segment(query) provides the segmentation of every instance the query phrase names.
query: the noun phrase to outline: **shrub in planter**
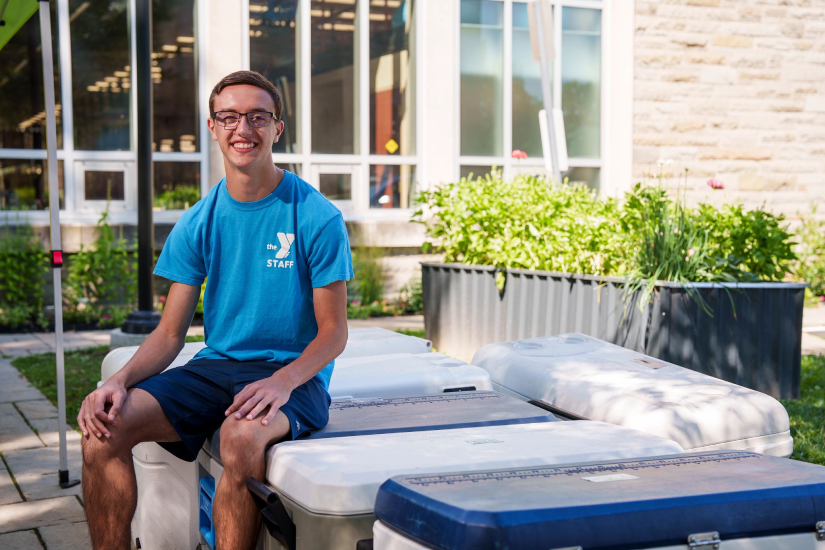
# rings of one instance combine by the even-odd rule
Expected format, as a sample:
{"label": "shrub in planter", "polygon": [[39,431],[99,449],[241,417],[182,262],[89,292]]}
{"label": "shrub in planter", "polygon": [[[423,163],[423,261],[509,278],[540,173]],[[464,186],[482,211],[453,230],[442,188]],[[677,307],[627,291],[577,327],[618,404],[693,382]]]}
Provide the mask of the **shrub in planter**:
{"label": "shrub in planter", "polygon": [[48,271],[48,255],[36,237],[31,227],[27,225],[17,227],[14,232],[7,226],[0,242],[0,312],[0,325],[7,325],[15,328],[30,322],[43,322],[43,314],[44,278]]}
{"label": "shrub in planter", "polygon": [[[788,274],[795,256],[789,234],[783,226],[784,218],[759,209],[747,212],[741,205],[724,205],[721,209],[706,203],[690,208],[678,193],[676,199],[671,198],[661,181],[652,185],[638,184],[620,201],[600,196],[582,184],[556,184],[531,176],[517,175],[512,182],[504,182],[499,171],[481,178],[461,180],[421,193],[418,200],[424,206],[414,214],[414,221],[425,224],[428,239],[424,250],[434,249],[445,254],[444,261],[498,267],[610,276],[628,276],[634,289],[643,288],[642,303],[648,302],[656,281],[689,282],[721,282],[781,280]],[[500,290],[505,282],[500,273],[497,278]]]}
{"label": "shrub in planter", "polygon": [[[626,195],[622,210],[623,230],[633,252],[629,260],[629,292],[643,288],[639,302],[641,308],[648,302],[657,281],[670,281],[682,284],[693,282],[749,282],[782,280],[788,273],[796,257],[792,249],[791,236],[783,226],[784,218],[759,209],[747,211],[739,204],[726,204],[720,208],[704,203],[695,208],[688,207],[681,196],[671,200],[662,186],[645,186],[638,184]],[[709,314],[713,313],[699,294],[688,285],[684,289]]]}
{"label": "shrub in planter", "polygon": [[[825,222],[811,216],[802,219],[802,224],[796,231],[797,241],[796,250],[799,260],[793,265],[793,271],[796,277],[811,284],[806,294],[808,303],[816,303],[825,300]],[[816,214],[816,208],[814,208],[812,214]]]}
{"label": "shrub in planter", "polygon": [[70,259],[64,294],[64,300],[69,311],[74,310],[82,311],[85,305],[95,311],[102,307],[117,304],[132,305],[136,291],[136,279],[131,265],[134,260],[134,254],[127,251],[125,238],[116,237],[108,222],[108,211],[102,215],[97,224],[98,237],[91,247],[87,248],[81,245],[79,252]]}
{"label": "shrub in planter", "polygon": [[473,180],[464,178],[459,181],[421,192],[417,201],[426,207],[414,212],[414,221],[424,224],[430,241],[425,244],[425,251],[434,248],[445,255],[444,261],[509,268],[516,268],[606,275],[625,272],[629,244],[617,227],[621,211],[617,200],[610,198],[601,198],[584,184],[554,185],[533,176],[519,175],[511,182],[504,182],[499,170]]}

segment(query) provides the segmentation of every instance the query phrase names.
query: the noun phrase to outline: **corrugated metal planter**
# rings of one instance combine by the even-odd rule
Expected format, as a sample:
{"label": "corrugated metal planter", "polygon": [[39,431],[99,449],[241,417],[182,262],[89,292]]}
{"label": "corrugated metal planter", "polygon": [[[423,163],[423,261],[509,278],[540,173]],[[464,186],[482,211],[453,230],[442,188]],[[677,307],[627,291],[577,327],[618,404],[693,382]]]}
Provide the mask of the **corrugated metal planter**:
{"label": "corrugated metal planter", "polygon": [[469,361],[477,349],[491,343],[571,332],[580,332],[719,378],[781,398],[794,398],[799,396],[802,322],[805,283],[745,283],[730,285],[699,283],[693,285],[713,309],[714,317],[706,315],[679,284],[660,283],[650,304],[640,311],[635,301],[624,306],[626,279],[524,270],[507,270],[507,283],[501,294],[495,284],[496,267],[456,264],[422,263],[423,300],[426,334],[438,350]]}

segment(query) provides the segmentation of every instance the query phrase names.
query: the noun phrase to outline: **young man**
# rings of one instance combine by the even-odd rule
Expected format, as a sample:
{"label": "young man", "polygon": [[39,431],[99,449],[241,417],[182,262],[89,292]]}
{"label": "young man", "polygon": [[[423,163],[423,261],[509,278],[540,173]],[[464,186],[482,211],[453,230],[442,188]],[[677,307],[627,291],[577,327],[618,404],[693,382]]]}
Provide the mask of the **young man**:
{"label": "young man", "polygon": [[[345,281],[353,275],[348,239],[341,213],[306,182],[272,164],[271,147],[283,131],[280,93],[258,72],[240,71],[223,78],[211,93],[209,129],[224,155],[226,177],[178,220],[164,247],[154,272],[173,281],[160,324],[123,369],[85,399],[77,419],[83,435],[83,492],[94,549],[129,549],[130,525],[138,496],[130,449],[139,442],[157,442],[181,459],[192,461],[208,435],[221,426],[221,456],[225,470],[216,493],[213,511],[218,550],[254,548],[261,519],[245,485],[249,476],[264,480],[266,446],[278,441],[294,438],[327,425],[330,399],[327,390],[334,359],[344,349],[347,338]],[[187,365],[161,373],[181,351],[205,277],[208,281],[204,298],[204,324],[207,346]]]}

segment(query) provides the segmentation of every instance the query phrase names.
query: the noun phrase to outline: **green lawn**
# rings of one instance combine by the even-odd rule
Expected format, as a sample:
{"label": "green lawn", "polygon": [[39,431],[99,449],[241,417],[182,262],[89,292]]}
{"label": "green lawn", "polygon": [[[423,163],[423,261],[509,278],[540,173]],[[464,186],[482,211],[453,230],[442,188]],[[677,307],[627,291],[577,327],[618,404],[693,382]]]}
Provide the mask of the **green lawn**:
{"label": "green lawn", "polygon": [[[68,423],[76,429],[76,419],[82,402],[86,395],[95,389],[101,375],[101,363],[109,350],[107,345],[65,352],[66,414]],[[55,353],[46,353],[19,357],[13,360],[12,364],[37,388],[54,404],[57,405],[56,366]]]}
{"label": "green lawn", "polygon": [[791,422],[791,432],[794,439],[794,451],[793,458],[803,461],[825,465],[825,357],[819,356],[802,356],[802,374],[800,399],[782,401],[789,414]]}
{"label": "green lawn", "polygon": [[[825,465],[825,357],[802,356],[802,379],[800,399],[782,401],[790,416],[795,449],[792,458],[804,461]],[[100,365],[109,349],[103,346],[65,353],[66,376],[67,418],[70,424],[76,427],[75,421],[82,399],[95,388],[100,376]],[[55,354],[48,353],[16,358],[12,362],[29,380],[32,384],[43,392],[49,400],[56,404],[55,363]],[[423,331],[398,331],[410,335],[423,337]],[[198,341],[197,336],[186,341]]]}

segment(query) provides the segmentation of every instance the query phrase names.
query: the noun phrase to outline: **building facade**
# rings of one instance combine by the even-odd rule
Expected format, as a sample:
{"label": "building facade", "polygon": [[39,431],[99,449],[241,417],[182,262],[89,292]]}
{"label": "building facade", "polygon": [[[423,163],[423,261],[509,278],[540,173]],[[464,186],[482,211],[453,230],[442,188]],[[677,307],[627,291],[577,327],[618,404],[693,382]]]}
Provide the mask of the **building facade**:
{"label": "building facade", "polygon": [[[284,93],[285,135],[273,149],[273,161],[305,178],[339,206],[360,244],[393,248],[397,254],[413,254],[424,238],[420,226],[409,223],[415,191],[498,166],[507,178],[518,172],[542,173],[538,110],[542,107],[538,64],[531,55],[526,2],[519,0],[178,0],[154,3],[153,78],[154,102],[155,220],[159,247],[178,217],[224,175],[222,156],[207,129],[209,92],[222,75],[247,67],[268,76]],[[567,178],[586,182],[604,194],[619,195],[638,180],[659,171],[659,161],[670,160],[669,171],[689,168],[688,186],[697,199],[711,191],[703,183],[712,176],[725,182],[724,196],[772,205],[793,216],[822,194],[825,177],[825,8],[812,0],[552,0],[554,16],[553,96],[563,109],[570,166]],[[136,99],[130,74],[135,63],[134,0],[57,0],[50,3],[55,33],[59,170],[64,246],[70,252],[91,239],[95,222],[108,207],[111,222],[131,233],[136,222]],[[49,225],[39,27],[33,18],[0,53],[0,224]],[[511,158],[515,148],[529,153],[526,161]]]}

